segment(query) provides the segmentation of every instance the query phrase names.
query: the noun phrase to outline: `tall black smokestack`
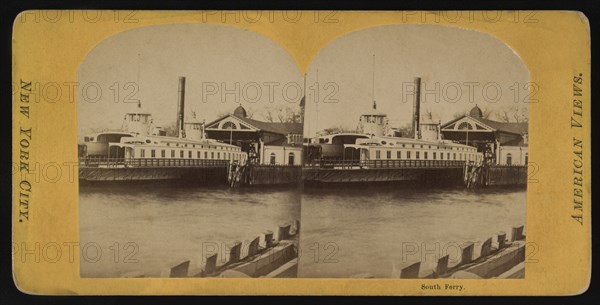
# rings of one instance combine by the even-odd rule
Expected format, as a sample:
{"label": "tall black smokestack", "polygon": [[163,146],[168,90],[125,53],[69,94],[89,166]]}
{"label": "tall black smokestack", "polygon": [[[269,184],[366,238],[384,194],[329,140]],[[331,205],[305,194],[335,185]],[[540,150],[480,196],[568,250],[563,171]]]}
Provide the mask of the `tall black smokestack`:
{"label": "tall black smokestack", "polygon": [[421,78],[416,76],[414,80],[415,88],[413,107],[413,133],[414,139],[419,139],[420,137],[420,108],[421,86]]}
{"label": "tall black smokestack", "polygon": [[179,77],[178,96],[177,120],[178,136],[180,138],[185,138],[184,124],[185,102],[185,82],[186,78],[184,77]]}

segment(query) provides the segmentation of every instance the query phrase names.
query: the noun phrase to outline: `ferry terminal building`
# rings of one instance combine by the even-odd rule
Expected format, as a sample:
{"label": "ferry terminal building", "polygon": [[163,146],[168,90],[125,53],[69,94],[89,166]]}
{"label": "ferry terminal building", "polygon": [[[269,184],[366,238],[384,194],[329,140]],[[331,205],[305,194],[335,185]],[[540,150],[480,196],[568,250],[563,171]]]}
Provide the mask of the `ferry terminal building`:
{"label": "ferry terminal building", "polygon": [[527,165],[528,161],[528,122],[500,122],[483,118],[483,113],[477,105],[471,109],[468,115],[464,115],[446,123],[440,126],[440,130],[444,139],[455,141],[464,144],[477,147],[479,152],[484,153],[484,157],[490,164],[505,165]]}
{"label": "ferry terminal building", "polygon": [[[302,158],[303,124],[297,123],[265,122],[249,118],[245,109],[240,105],[232,113],[205,124],[205,130],[206,136],[211,139],[215,139],[241,147],[243,151],[248,153],[250,162],[257,164],[270,165],[291,165],[300,166],[302,163]],[[198,132],[202,129],[202,123],[186,123],[186,134]]]}

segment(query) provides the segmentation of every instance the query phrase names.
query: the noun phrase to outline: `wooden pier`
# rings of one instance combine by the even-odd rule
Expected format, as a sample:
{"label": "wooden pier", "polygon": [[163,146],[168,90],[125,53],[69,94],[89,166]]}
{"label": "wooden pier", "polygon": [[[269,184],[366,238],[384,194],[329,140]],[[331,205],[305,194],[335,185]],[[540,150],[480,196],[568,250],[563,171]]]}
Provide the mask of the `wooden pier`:
{"label": "wooden pier", "polygon": [[[160,277],[171,278],[200,277],[216,277],[239,278],[257,277],[276,278],[290,278],[297,277],[298,253],[298,246],[300,230],[300,220],[292,222],[284,222],[279,225],[276,234],[269,230],[265,231],[251,240],[242,241],[233,241],[225,243],[210,243],[210,247],[203,247],[202,253],[198,253],[197,259],[182,258],[166,264],[160,273]],[[121,275],[126,278],[142,278],[147,276],[139,271],[135,271]]]}
{"label": "wooden pier", "polygon": [[509,241],[505,232],[500,232],[495,236],[479,243],[469,242],[465,243],[461,246],[460,255],[453,263],[448,253],[439,257],[433,269],[422,268],[424,263],[420,261],[410,262],[405,262],[404,266],[399,271],[393,270],[392,277],[397,278],[413,279],[420,278],[468,278],[472,279],[483,278],[524,278],[525,256],[525,249],[526,245],[525,241],[524,226],[512,227],[511,238]]}
{"label": "wooden pier", "polygon": [[228,170],[228,176],[227,180],[231,187],[237,187],[243,185],[251,186],[268,185],[287,185],[300,184],[302,181],[302,167],[293,165],[271,165],[249,164],[240,166],[235,164],[231,164]]}

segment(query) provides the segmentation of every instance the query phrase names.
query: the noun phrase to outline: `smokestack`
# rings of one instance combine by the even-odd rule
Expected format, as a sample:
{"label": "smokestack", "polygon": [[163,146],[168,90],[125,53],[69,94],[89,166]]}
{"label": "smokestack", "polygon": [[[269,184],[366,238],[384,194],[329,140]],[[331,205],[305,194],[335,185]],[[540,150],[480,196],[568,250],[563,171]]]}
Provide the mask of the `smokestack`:
{"label": "smokestack", "polygon": [[185,102],[185,82],[186,78],[184,77],[179,77],[178,96],[177,120],[178,136],[180,138],[185,138],[184,124]]}
{"label": "smokestack", "polygon": [[415,77],[414,79],[415,89],[413,107],[413,133],[414,139],[419,139],[420,137],[420,108],[421,86],[421,78],[419,77]]}

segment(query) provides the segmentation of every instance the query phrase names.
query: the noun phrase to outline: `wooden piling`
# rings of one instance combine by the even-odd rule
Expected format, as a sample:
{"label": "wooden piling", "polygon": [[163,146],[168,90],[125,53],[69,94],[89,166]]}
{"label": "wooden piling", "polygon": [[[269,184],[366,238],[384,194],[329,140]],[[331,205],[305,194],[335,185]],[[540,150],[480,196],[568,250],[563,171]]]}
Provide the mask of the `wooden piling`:
{"label": "wooden piling", "polygon": [[260,238],[258,237],[254,238],[249,244],[248,249],[248,256],[252,256],[258,253],[258,249],[259,243]]}
{"label": "wooden piling", "polygon": [[278,241],[289,239],[289,234],[291,226],[291,224],[287,223],[283,223],[279,225],[278,236]]}
{"label": "wooden piling", "polygon": [[298,235],[300,232],[300,227],[301,225],[300,220],[296,220],[295,222],[295,226],[294,235]]}
{"label": "wooden piling", "polygon": [[498,240],[498,249],[501,249],[505,247],[506,243],[506,233],[502,231],[498,233],[497,242]]}
{"label": "wooden piling", "polygon": [[461,265],[470,263],[472,261],[473,255],[474,243],[469,242],[466,245],[462,250],[461,261],[460,263]]}
{"label": "wooden piling", "polygon": [[480,257],[484,257],[489,255],[491,253],[492,239],[493,238],[489,238],[481,245]]}
{"label": "wooden piling", "polygon": [[169,265],[163,269],[161,273],[161,277],[176,278],[187,277],[190,263],[190,260],[183,260]]}
{"label": "wooden piling", "polygon": [[400,278],[407,279],[414,279],[419,277],[419,274],[421,262],[420,261],[412,264],[407,267],[403,268],[400,273]]}
{"label": "wooden piling", "polygon": [[512,232],[511,241],[515,241],[523,239],[523,231],[524,227],[522,224],[521,226],[515,227],[512,228]]}
{"label": "wooden piling", "polygon": [[242,243],[239,241],[235,241],[232,246],[229,250],[229,258],[228,262],[229,264],[237,262],[240,260],[241,252],[241,247]]}
{"label": "wooden piling", "polygon": [[273,232],[269,230],[262,233],[262,245],[264,248],[268,248],[272,246],[273,240]]}
{"label": "wooden piling", "polygon": [[439,259],[435,270],[436,276],[439,276],[444,274],[448,271],[449,255],[446,255]]}
{"label": "wooden piling", "polygon": [[216,272],[217,258],[218,255],[216,253],[205,257],[203,265],[203,268],[204,274],[210,274]]}

